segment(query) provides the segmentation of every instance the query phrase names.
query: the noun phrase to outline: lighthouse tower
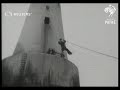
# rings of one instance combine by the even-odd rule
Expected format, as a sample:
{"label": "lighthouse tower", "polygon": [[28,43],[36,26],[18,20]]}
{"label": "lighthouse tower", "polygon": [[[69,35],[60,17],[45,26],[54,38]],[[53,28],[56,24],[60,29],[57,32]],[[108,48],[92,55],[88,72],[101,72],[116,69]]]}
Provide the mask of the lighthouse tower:
{"label": "lighthouse tower", "polygon": [[[62,38],[64,39],[64,35],[63,31],[62,20],[60,6],[59,4],[50,4],[46,3],[48,4],[31,4],[28,12],[31,13],[32,13],[30,17],[27,17],[22,31],[21,35],[19,39],[15,50],[14,53],[15,54],[23,50],[26,51],[39,51],[41,53],[45,53],[50,48],[54,49],[55,51],[59,53],[61,52],[61,48],[59,44],[58,43],[59,39]],[[64,55],[67,57],[67,54]]]}
{"label": "lighthouse tower", "polygon": [[[60,4],[53,3],[55,4],[43,3],[34,3],[36,4],[31,4],[29,8],[28,13],[31,13],[31,15],[27,17],[26,18],[22,31],[17,44],[14,52],[13,55],[2,60],[2,73],[3,77],[2,80],[3,86],[35,86],[39,87],[44,86],[80,86],[79,81],[79,74],[78,69],[73,63],[69,61],[67,57],[67,53],[64,52],[65,58],[61,57],[60,55],[61,51],[61,47],[58,43],[58,42],[60,38],[64,39],[64,35],[62,21],[60,5]],[[54,49],[56,53],[55,55],[49,54],[46,52],[50,49],[49,48]]]}

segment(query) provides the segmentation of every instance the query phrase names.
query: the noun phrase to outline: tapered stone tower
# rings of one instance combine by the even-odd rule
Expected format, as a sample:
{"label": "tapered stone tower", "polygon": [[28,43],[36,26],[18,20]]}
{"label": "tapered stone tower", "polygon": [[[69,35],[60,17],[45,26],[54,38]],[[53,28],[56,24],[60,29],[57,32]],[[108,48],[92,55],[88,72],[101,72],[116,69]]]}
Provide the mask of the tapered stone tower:
{"label": "tapered stone tower", "polygon": [[[65,57],[66,58],[62,58],[59,53],[61,53],[61,48],[59,44],[58,43],[59,39],[62,38],[64,39],[64,35],[63,30],[61,13],[60,4],[53,4],[45,3],[39,4],[35,3],[37,4],[31,4],[28,11],[30,13],[32,13],[31,16],[26,17],[26,18],[21,34],[14,52],[12,56],[9,57],[4,59],[2,63],[2,73],[3,77],[2,80],[3,86],[39,86],[37,87],[44,86],[79,86],[79,75],[77,67],[71,62],[67,60],[67,53],[64,53]],[[47,54],[47,52],[49,48],[50,48],[54,49],[57,53],[55,55]]]}
{"label": "tapered stone tower", "polygon": [[31,13],[32,13],[30,17],[27,17],[25,23],[20,37],[16,48],[14,54],[21,51],[22,50],[29,51],[33,50],[36,51],[36,50],[42,53],[43,52],[45,52],[49,49],[47,48],[52,48],[56,50],[57,52],[61,52],[60,47],[60,45],[58,45],[58,41],[60,38],[64,38],[64,36],[62,24],[62,19],[61,15],[60,6],[59,4],[31,4],[28,12]]}

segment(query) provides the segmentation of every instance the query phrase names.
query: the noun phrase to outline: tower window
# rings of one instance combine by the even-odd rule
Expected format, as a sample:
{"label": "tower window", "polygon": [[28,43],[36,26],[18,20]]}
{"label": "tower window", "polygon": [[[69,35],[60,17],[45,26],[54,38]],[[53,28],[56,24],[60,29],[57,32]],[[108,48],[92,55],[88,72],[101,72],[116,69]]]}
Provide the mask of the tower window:
{"label": "tower window", "polygon": [[47,24],[51,23],[50,22],[50,18],[49,17],[45,17],[44,23]]}
{"label": "tower window", "polygon": [[46,6],[46,9],[49,10],[49,6]]}

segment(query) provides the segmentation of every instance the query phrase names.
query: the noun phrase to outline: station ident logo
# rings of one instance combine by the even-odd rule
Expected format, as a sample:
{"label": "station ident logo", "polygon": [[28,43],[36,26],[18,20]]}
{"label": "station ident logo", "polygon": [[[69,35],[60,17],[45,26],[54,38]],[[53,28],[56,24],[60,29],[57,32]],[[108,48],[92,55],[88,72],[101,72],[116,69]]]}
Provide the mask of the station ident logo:
{"label": "station ident logo", "polygon": [[104,12],[108,14],[109,14],[106,20],[105,19],[105,24],[116,24],[116,21],[113,17],[113,16],[116,11],[116,10],[115,6],[114,6],[110,4],[109,6],[104,9]]}

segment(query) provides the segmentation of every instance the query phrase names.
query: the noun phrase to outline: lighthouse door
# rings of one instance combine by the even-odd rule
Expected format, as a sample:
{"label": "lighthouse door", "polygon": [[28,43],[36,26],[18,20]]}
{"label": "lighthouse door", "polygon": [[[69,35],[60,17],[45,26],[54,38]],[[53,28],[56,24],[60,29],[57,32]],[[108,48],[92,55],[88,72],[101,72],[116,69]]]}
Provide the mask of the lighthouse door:
{"label": "lighthouse door", "polygon": [[48,32],[49,28],[50,18],[49,17],[45,17],[44,22],[44,38],[43,51],[45,54],[47,52],[48,48],[47,49],[48,43]]}

